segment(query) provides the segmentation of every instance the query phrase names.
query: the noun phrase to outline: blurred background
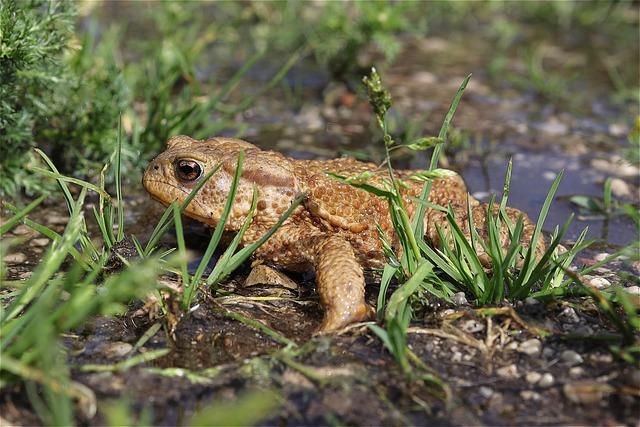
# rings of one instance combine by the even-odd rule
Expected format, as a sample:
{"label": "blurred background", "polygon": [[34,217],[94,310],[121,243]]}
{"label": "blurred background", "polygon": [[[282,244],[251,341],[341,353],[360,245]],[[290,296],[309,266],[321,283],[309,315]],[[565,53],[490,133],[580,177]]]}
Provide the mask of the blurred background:
{"label": "blurred background", "polygon": [[[380,161],[384,152],[360,80],[375,65],[393,97],[391,129],[399,141],[436,134],[455,91],[468,73],[474,74],[456,114],[446,151],[445,165],[463,173],[473,195],[486,200],[491,192],[500,190],[508,158],[514,158],[511,204],[535,216],[557,171],[567,170],[549,223],[561,223],[571,211],[579,213],[581,221],[574,222],[573,236],[588,223],[592,234],[622,245],[634,240],[638,206],[639,118],[639,4],[635,1],[527,1],[249,2],[69,1],[3,0],[0,4],[0,194],[5,197],[34,194],[45,184],[25,167],[34,161],[31,147],[43,147],[63,173],[94,180],[115,148],[120,118],[125,139],[124,160],[130,193],[140,193],[139,177],[149,159],[161,151],[168,136],[182,133],[198,138],[216,135],[239,136],[267,149],[275,149],[295,158],[330,158],[347,154],[365,160]],[[424,168],[429,155],[399,154],[396,167]],[[602,211],[603,187],[607,183],[618,203],[615,215]]]}

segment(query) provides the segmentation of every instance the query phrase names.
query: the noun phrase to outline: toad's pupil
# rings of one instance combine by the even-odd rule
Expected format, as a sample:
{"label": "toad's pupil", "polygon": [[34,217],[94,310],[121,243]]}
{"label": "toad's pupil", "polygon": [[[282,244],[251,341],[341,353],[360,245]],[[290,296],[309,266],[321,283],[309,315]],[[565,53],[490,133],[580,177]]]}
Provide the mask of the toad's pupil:
{"label": "toad's pupil", "polygon": [[199,177],[201,173],[201,169],[200,165],[196,162],[183,160],[183,161],[178,162],[177,169],[178,174],[181,179],[189,181],[193,181]]}

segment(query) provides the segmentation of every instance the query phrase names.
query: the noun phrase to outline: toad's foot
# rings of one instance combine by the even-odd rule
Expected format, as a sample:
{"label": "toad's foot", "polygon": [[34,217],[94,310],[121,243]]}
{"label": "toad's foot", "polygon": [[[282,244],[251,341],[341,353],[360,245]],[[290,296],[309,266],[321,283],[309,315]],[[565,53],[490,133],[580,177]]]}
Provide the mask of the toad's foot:
{"label": "toad's foot", "polygon": [[324,238],[317,243],[314,249],[314,267],[316,271],[316,279],[321,302],[325,310],[324,319],[318,331],[320,333],[338,330],[352,323],[372,319],[375,313],[373,308],[365,303],[365,283],[362,269],[357,261],[352,247],[347,241],[335,236]]}

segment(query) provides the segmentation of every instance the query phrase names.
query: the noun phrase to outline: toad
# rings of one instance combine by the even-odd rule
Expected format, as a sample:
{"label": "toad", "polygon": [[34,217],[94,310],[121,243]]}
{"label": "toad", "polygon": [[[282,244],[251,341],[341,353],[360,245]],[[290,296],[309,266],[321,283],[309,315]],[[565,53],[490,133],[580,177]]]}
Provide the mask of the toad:
{"label": "toad", "polygon": [[[199,141],[186,136],[174,136],[168,140],[166,150],[150,162],[144,174],[143,185],[152,197],[167,206],[174,201],[182,202],[201,178],[220,163],[220,169],[207,181],[184,211],[185,215],[212,227],[218,224],[230,189],[239,153],[242,149],[246,156],[233,206],[224,231],[238,231],[250,211],[254,185],[259,191],[256,214],[243,237],[242,245],[251,244],[272,227],[300,193],[306,194],[303,201],[281,227],[252,256],[275,267],[293,271],[315,270],[317,289],[325,315],[319,331],[334,331],[355,322],[370,319],[375,311],[365,301],[365,284],[363,269],[378,269],[384,267],[385,257],[377,226],[383,231],[389,242],[394,242],[394,232],[386,200],[341,182],[327,175],[328,170],[347,177],[378,169],[376,165],[347,158],[328,160],[294,160],[274,151],[265,151],[243,140],[219,137]],[[475,227],[482,238],[487,236],[486,223],[487,207],[470,196],[461,177],[453,176],[433,180],[429,203],[452,207],[458,224],[468,237],[469,228],[467,200],[469,199]],[[429,208],[424,219],[425,241],[434,247],[441,245],[437,225],[447,233],[449,226],[444,212]],[[424,183],[407,179],[412,171],[395,171],[407,185],[403,195],[410,217],[417,211],[415,200],[421,192]],[[534,226],[527,216],[516,209],[507,208],[507,215],[515,222],[521,214],[524,220],[523,245],[530,240]],[[477,241],[475,248],[486,266],[490,266],[489,258]],[[505,248],[511,243],[505,226],[501,233],[501,243]],[[380,185],[382,178],[374,176],[371,183]],[[539,251],[545,247],[541,241]]]}

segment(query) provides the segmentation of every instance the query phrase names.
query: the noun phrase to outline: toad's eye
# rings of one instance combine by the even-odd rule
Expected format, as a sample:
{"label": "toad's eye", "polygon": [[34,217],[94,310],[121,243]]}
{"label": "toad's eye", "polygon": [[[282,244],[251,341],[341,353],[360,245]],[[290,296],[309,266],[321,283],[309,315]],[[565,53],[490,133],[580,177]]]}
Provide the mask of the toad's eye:
{"label": "toad's eye", "polygon": [[175,166],[176,174],[178,178],[184,181],[194,181],[198,179],[202,174],[202,168],[196,161],[183,159],[176,161]]}

